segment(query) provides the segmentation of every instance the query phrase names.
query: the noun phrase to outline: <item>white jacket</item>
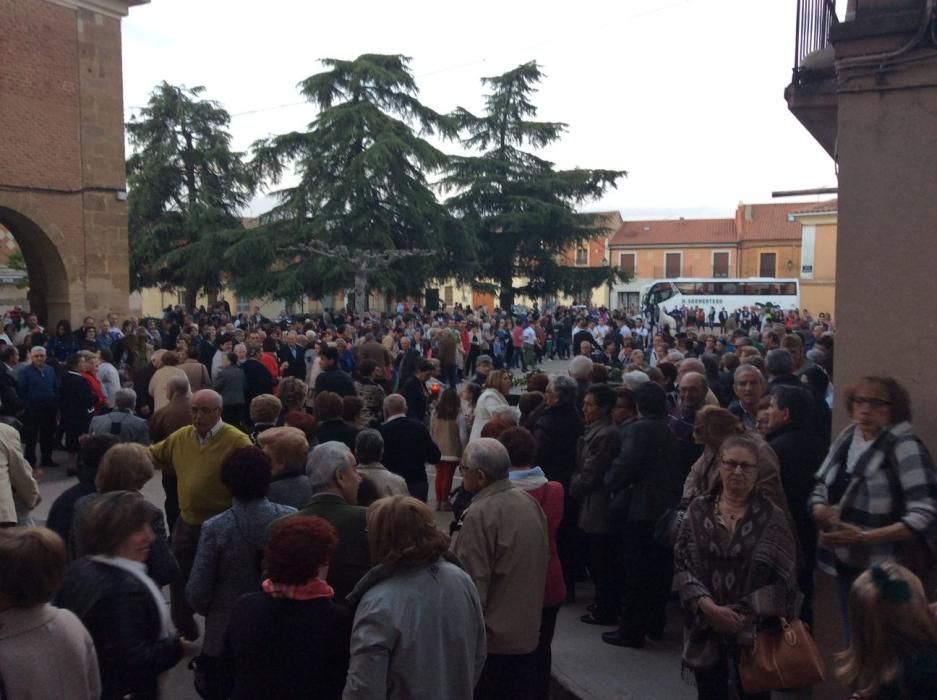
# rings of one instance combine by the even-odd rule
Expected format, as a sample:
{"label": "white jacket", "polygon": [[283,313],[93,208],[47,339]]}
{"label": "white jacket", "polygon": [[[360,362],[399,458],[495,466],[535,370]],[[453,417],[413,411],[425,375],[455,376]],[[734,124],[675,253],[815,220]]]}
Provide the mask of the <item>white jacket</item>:
{"label": "white jacket", "polygon": [[31,467],[24,457],[19,432],[14,428],[0,421],[0,523],[18,523],[17,504],[22,511],[32,509],[39,502],[39,490]]}
{"label": "white jacket", "polygon": [[469,441],[477,440],[480,436],[484,425],[492,418],[494,410],[500,407],[505,407],[509,405],[506,399],[498,389],[494,388],[487,388],[480,396],[476,404],[473,424],[470,436]]}

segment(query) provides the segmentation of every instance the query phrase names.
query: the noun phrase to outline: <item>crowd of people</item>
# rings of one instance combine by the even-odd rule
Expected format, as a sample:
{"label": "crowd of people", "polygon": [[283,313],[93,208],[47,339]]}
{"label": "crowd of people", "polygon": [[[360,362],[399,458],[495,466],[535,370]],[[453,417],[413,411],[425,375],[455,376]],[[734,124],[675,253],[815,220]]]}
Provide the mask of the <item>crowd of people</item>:
{"label": "crowd of people", "polygon": [[[330,313],[272,322],[256,311],[234,318],[222,304],[188,314],[177,307],[155,321],[86,318],[76,333],[63,320],[49,336],[33,314],[10,321],[0,339],[0,672],[5,697],[159,697],[161,675],[187,658],[196,690],[205,698],[545,698],[549,695],[553,638],[559,609],[585,595],[582,582],[591,578],[595,596],[582,618],[609,645],[641,649],[663,636],[672,592],[685,614],[683,666],[693,673],[699,698],[768,697],[745,686],[745,667],[757,636],[796,619],[812,623],[814,565],[837,577],[845,651],[836,674],[862,698],[933,697],[937,690],[937,625],[927,606],[937,521],[937,471],[912,426],[909,393],[890,376],[867,377],[837,394],[853,420],[837,437],[831,434],[834,335],[829,325],[797,312],[776,320],[748,309],[745,325],[717,330],[712,323],[655,328],[651,319],[598,310],[508,312],[456,307],[432,312],[400,305],[395,313]],[[45,471],[67,469],[75,481],[53,504],[43,528],[32,519]],[[141,492],[158,471],[165,496],[164,509],[154,507]],[[565,371],[549,375],[535,369],[545,359],[569,359]]]}

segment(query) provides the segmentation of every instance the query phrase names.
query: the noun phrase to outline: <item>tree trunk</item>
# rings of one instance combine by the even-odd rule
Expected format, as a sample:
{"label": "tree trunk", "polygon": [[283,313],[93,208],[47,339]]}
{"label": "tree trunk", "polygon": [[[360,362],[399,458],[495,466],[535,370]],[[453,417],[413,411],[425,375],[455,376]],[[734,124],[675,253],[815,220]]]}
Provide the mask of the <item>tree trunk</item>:
{"label": "tree trunk", "polygon": [[368,278],[367,273],[359,269],[355,274],[355,309],[356,314],[360,315],[366,310],[367,302],[366,298]]}
{"label": "tree trunk", "polygon": [[198,288],[193,286],[187,286],[184,295],[184,312],[189,313],[195,310],[197,301]]}
{"label": "tree trunk", "polygon": [[499,298],[500,300],[500,308],[509,312],[515,301],[515,293],[510,281],[507,284],[501,283],[501,290]]}

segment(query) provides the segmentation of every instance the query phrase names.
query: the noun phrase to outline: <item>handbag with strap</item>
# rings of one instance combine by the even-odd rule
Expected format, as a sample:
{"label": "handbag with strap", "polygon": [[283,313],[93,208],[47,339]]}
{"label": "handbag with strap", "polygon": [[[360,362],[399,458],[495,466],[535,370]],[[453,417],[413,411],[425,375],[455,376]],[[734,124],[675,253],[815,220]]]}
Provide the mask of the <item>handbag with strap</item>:
{"label": "handbag with strap", "polygon": [[782,616],[779,627],[758,631],[752,649],[743,648],[739,664],[739,671],[744,692],[752,694],[781,689],[792,689],[809,687],[825,679],[825,665],[816,645],[805,624],[799,619],[789,621]]}

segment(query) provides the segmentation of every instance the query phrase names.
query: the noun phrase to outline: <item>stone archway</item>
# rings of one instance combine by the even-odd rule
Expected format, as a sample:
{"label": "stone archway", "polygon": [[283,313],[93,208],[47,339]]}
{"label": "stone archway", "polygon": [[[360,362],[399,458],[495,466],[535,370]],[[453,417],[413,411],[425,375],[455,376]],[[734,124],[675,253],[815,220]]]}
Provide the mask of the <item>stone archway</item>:
{"label": "stone archway", "polygon": [[36,313],[48,326],[62,319],[70,320],[72,307],[67,270],[57,245],[35,221],[22,213],[8,207],[0,206],[0,223],[12,234],[23,254],[30,280],[30,290],[28,296],[31,312]]}

